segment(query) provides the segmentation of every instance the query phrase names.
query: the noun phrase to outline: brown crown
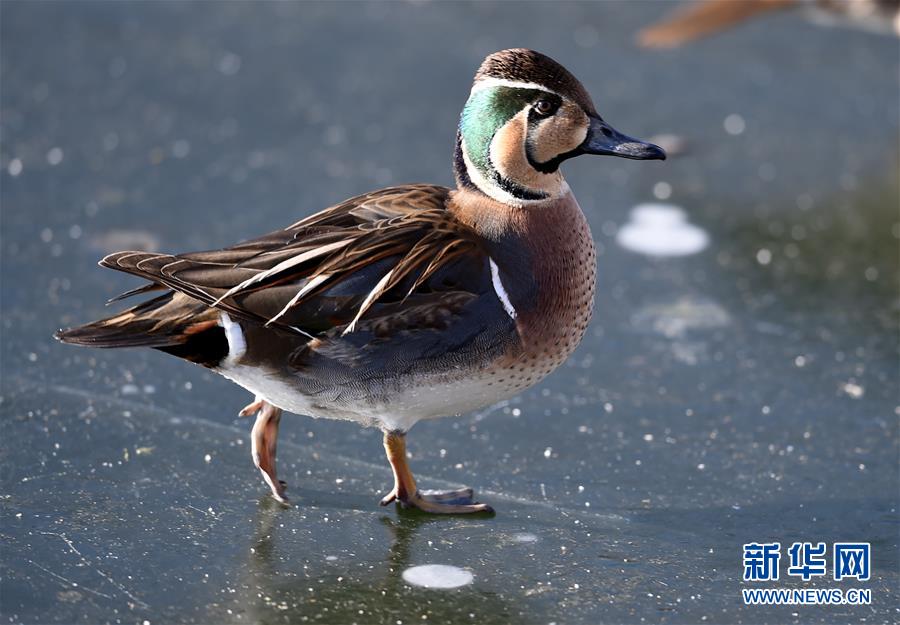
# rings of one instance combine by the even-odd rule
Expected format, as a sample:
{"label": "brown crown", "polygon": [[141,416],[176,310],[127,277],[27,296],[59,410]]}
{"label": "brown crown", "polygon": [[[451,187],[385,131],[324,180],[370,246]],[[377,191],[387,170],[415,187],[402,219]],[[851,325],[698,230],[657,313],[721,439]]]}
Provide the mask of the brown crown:
{"label": "brown crown", "polygon": [[592,99],[581,83],[564,67],[549,57],[533,50],[521,48],[501,50],[486,57],[475,76],[475,82],[489,77],[514,81],[535,83],[543,86],[578,103],[588,113],[596,114]]}

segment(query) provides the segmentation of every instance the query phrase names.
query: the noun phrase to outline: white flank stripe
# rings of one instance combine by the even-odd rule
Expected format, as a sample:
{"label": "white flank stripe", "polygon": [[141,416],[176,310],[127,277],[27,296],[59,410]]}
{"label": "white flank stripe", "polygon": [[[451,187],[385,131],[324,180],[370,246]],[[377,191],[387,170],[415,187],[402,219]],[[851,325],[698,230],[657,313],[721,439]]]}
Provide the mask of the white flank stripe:
{"label": "white flank stripe", "polygon": [[245,338],[239,323],[233,322],[227,313],[221,311],[220,315],[219,324],[224,329],[229,348],[225,363],[228,367],[234,364],[245,354],[247,348]]}
{"label": "white flank stripe", "polygon": [[517,318],[517,312],[512,304],[499,276],[499,269],[493,259],[489,258],[493,287],[507,314],[514,320]]}

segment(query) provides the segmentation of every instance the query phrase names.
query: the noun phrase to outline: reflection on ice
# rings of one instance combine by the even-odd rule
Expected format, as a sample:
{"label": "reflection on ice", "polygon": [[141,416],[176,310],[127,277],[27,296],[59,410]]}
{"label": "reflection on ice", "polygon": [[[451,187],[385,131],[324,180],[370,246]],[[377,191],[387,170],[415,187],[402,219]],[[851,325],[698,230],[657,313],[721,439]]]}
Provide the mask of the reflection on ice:
{"label": "reflection on ice", "polygon": [[405,570],[402,575],[403,579],[410,585],[433,589],[454,589],[470,584],[473,580],[473,574],[466,570],[450,565],[431,564],[411,567]]}
{"label": "reflection on ice", "polygon": [[707,233],[701,228],[688,222],[685,212],[677,206],[663,203],[644,203],[631,210],[631,220],[620,229],[616,238],[619,245],[630,251],[658,257],[684,256],[698,253],[708,246],[709,238]]}
{"label": "reflection on ice", "polygon": [[641,331],[659,334],[670,339],[683,339],[692,331],[710,330],[727,326],[732,320],[726,310],[718,304],[705,298],[689,296],[683,296],[674,301],[650,305],[639,310],[632,317],[632,326]]}
{"label": "reflection on ice", "polygon": [[631,319],[632,327],[641,332],[659,335],[669,340],[668,346],[673,357],[680,362],[693,366],[709,358],[707,351],[708,332],[728,326],[732,321],[728,312],[717,303],[703,298],[684,296],[674,301],[647,306],[636,312]]}

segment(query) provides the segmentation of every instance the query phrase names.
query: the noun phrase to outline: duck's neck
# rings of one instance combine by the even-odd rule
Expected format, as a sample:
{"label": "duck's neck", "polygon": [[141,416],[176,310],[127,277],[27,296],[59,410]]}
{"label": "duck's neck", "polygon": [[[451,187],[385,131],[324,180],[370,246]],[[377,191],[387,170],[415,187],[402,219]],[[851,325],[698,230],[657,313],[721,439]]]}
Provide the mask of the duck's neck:
{"label": "duck's neck", "polygon": [[523,339],[536,340],[541,344],[558,343],[567,351],[571,351],[580,339],[590,318],[593,302],[596,260],[592,238],[586,218],[571,193],[559,198],[524,207],[511,206],[497,201],[475,190],[463,188],[452,193],[448,208],[456,219],[474,230],[484,239],[490,255],[499,268],[504,286],[518,314],[517,321]]}
{"label": "duck's neck", "polygon": [[582,222],[587,225],[583,214],[571,191],[560,197],[533,202],[525,206],[513,205],[496,200],[474,187],[461,186],[451,193],[448,209],[458,221],[471,228],[487,240],[499,242],[512,236],[520,240],[521,244],[548,252],[562,245],[567,248],[564,233],[559,229],[572,220]]}

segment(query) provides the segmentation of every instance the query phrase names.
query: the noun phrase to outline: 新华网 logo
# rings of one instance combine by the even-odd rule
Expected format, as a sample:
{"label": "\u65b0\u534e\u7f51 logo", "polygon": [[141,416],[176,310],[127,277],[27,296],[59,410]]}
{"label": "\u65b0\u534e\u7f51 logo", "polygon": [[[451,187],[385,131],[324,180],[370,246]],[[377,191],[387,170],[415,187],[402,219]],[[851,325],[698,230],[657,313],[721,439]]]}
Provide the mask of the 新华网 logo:
{"label": "\u65b0\u534e\u7f51 logo", "polygon": [[[833,581],[851,580],[870,581],[872,569],[871,543],[855,542],[837,542],[832,544],[830,555],[826,542],[794,542],[786,549],[789,563],[786,569],[787,575],[807,582],[814,578],[823,578],[828,574],[829,554]],[[816,588],[800,587],[762,588],[757,587],[741,589],[745,605],[871,605],[871,590],[866,588]],[[779,581],[781,556],[781,542],[766,543],[752,542],[743,545],[743,581],[748,582]]]}

